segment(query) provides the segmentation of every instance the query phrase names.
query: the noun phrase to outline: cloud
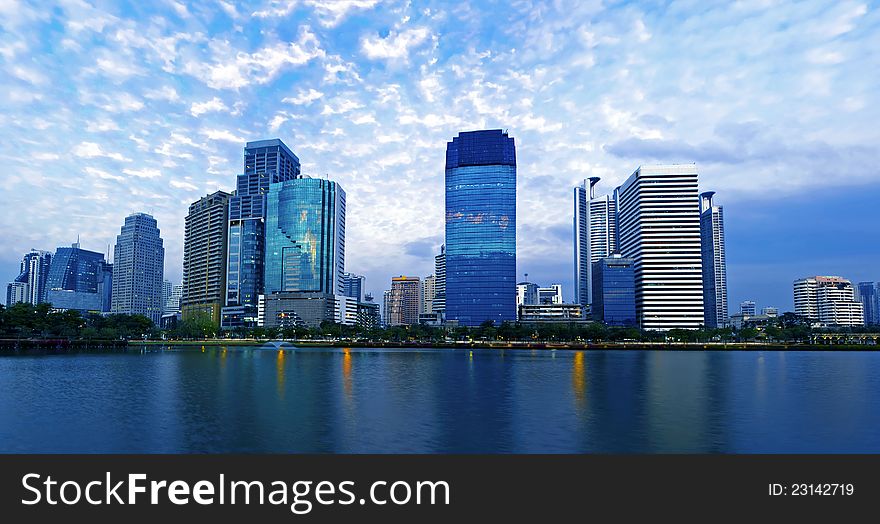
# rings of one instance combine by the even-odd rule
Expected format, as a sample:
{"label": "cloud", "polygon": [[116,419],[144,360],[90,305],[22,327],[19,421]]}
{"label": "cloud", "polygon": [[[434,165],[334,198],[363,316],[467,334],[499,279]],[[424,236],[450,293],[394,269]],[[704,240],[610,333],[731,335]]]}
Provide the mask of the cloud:
{"label": "cloud", "polygon": [[282,102],[298,105],[308,105],[324,96],[323,93],[311,88],[307,91],[299,90],[297,97],[286,97],[282,99]]}
{"label": "cloud", "polygon": [[198,186],[190,182],[175,179],[170,181],[169,184],[172,187],[179,189],[183,189],[187,190],[194,191],[198,190]]}
{"label": "cloud", "polygon": [[214,140],[230,142],[243,145],[247,140],[234,134],[228,130],[222,129],[204,129],[199,132],[210,140]]}
{"label": "cloud", "polygon": [[143,168],[139,169],[123,169],[122,171],[123,173],[134,177],[150,179],[155,178],[160,178],[162,175],[160,171],[156,169],[148,168]]}
{"label": "cloud", "polygon": [[193,116],[197,117],[203,114],[210,112],[228,111],[229,108],[226,105],[219,97],[215,97],[210,100],[198,103],[193,103],[190,108],[190,112]]}
{"label": "cloud", "polygon": [[418,46],[426,40],[430,35],[430,31],[425,27],[420,27],[409,29],[399,33],[392,31],[384,38],[380,36],[368,37],[361,38],[361,47],[362,51],[367,58],[374,60],[390,60],[388,61],[400,60],[405,62],[408,60],[410,49]]}
{"label": "cloud", "polygon": [[93,142],[82,142],[72,149],[72,153],[76,156],[82,158],[89,158],[104,157],[123,162],[131,162],[132,160],[117,152],[109,151],[105,151],[100,144]]}
{"label": "cloud", "polygon": [[377,5],[380,0],[306,0],[302,2],[295,0],[288,0],[284,1],[272,0],[266,7],[252,13],[252,17],[280,19],[287,17],[300,5],[311,7],[314,11],[322,25],[326,27],[334,27],[340,23],[350,11],[357,9],[368,9]]}

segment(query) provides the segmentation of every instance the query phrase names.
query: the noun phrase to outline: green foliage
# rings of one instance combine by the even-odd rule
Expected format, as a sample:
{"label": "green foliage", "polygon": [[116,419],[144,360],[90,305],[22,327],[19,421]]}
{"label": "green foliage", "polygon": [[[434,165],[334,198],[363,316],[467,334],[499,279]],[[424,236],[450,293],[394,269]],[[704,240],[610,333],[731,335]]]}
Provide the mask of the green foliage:
{"label": "green foliage", "polygon": [[53,311],[50,304],[40,304],[18,303],[6,308],[0,308],[0,336],[23,338],[34,338],[103,339],[108,340],[151,337],[159,335],[151,320],[141,315],[112,315],[106,316],[91,314],[84,317],[77,311]]}

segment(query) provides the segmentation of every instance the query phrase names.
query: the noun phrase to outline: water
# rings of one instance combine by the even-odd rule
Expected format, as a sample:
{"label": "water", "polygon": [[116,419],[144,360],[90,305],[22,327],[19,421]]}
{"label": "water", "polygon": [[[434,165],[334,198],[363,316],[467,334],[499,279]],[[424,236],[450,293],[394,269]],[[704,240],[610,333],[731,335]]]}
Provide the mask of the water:
{"label": "water", "polygon": [[708,452],[713,453],[880,452],[880,352],[742,352],[473,350],[422,350],[229,348],[168,350],[139,353],[0,357],[0,452],[135,452],[139,453],[290,452],[396,453],[411,452],[592,452],[607,453]]}

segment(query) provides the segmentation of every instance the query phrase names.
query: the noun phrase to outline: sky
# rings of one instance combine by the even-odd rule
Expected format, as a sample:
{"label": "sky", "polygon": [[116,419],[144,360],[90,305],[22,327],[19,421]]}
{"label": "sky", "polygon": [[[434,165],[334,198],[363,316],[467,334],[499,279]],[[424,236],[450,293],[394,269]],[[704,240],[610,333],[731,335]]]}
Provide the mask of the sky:
{"label": "sky", "polygon": [[0,0],[0,247],[0,280],[14,279],[22,253],[32,248],[52,250],[80,239],[83,248],[106,252],[130,212],[148,212],[157,218],[166,246],[165,278],[179,283],[182,272],[183,224],[188,205],[209,192],[234,189],[246,141],[279,137],[300,157],[304,174],[336,180],[347,192],[346,270],[367,276],[367,289],[380,297],[393,275],[429,275],[444,235],[444,147],[459,131],[501,128],[515,138],[518,164],[517,223],[518,276],[541,284],[562,283],[566,300],[573,299],[572,188],[589,176],[599,176],[598,193],[610,192],[643,163],[697,163],[702,190],[713,190],[725,211],[731,314],[742,299],[791,310],[791,281],[812,274],[839,274],[855,281],[880,280],[877,205],[880,200],[880,5],[874,2],[745,0],[736,2],[494,1],[313,0],[236,2],[222,0],[131,2],[72,0],[37,2]]}

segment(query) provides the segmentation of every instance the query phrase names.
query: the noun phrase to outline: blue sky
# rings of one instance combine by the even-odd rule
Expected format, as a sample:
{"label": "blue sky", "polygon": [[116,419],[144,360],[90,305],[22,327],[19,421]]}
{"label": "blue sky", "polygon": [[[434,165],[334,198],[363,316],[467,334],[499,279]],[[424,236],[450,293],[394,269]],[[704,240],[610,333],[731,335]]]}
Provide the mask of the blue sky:
{"label": "blue sky", "polygon": [[0,0],[0,157],[3,183],[0,217],[0,279],[13,279],[21,254],[30,248],[51,249],[82,238],[83,247],[105,252],[128,213],[145,210],[157,217],[166,245],[166,276],[180,281],[183,220],[188,204],[210,191],[233,189],[245,141],[280,137],[298,154],[306,174],[329,177],[341,183],[348,195],[346,268],[367,275],[367,289],[380,294],[393,274],[428,275],[443,235],[443,170],[445,143],[460,130],[504,127],[516,139],[518,162],[518,272],[539,283],[562,282],[567,299],[572,297],[571,190],[583,177],[601,176],[599,191],[610,191],[642,163],[697,162],[703,189],[717,191],[716,202],[725,206],[731,304],[752,298],[760,304],[791,308],[791,280],[810,274],[840,274],[855,280],[880,280],[876,203],[880,200],[880,104],[880,16],[877,3],[804,1],[672,2],[529,1],[437,2],[350,0],[151,2],[65,1],[40,3]]}

